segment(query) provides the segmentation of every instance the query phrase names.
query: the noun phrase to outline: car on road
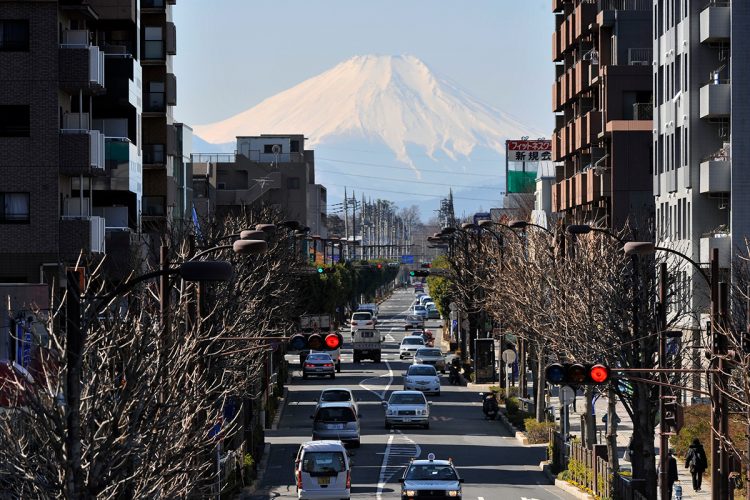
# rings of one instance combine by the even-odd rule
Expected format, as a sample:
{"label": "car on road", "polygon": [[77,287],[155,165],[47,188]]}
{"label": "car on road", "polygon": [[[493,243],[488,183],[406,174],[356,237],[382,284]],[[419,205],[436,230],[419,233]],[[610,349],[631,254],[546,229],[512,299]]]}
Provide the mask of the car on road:
{"label": "car on road", "polygon": [[378,305],[373,303],[365,303],[367,304],[362,304],[358,306],[357,311],[368,311],[372,313],[373,319],[377,324],[377,320],[379,309]]}
{"label": "car on road", "polygon": [[430,365],[434,366],[436,370],[440,370],[441,374],[446,372],[446,364],[444,355],[439,348],[434,348],[426,347],[424,348],[420,348],[415,352],[414,357],[413,364],[417,365],[418,364]]}
{"label": "car on road", "polygon": [[413,336],[417,336],[423,338],[424,342],[425,342],[425,346],[429,347],[433,347],[434,343],[434,339],[431,331],[422,329],[416,329],[410,334]]}
{"label": "car on road", "polygon": [[439,396],[441,388],[440,383],[440,379],[434,366],[422,364],[411,364],[403,375],[404,379],[403,385],[405,390],[414,390],[433,394]]}
{"label": "car on road", "polygon": [[389,429],[396,425],[410,425],[421,426],[428,429],[430,425],[429,421],[430,409],[430,405],[421,391],[394,391],[390,396],[388,400],[383,402],[385,410],[385,428]]}
{"label": "car on road", "polygon": [[401,500],[408,500],[419,498],[462,498],[462,487],[463,479],[459,476],[451,460],[436,460],[434,453],[429,453],[426,460],[412,460],[409,464],[400,480],[401,486]]}
{"label": "car on road", "polygon": [[413,357],[414,353],[421,347],[425,347],[425,340],[420,336],[416,336],[410,335],[404,337],[399,347],[399,355],[400,359],[404,359],[406,357]]}
{"label": "car on road", "polygon": [[322,390],[318,399],[317,404],[320,405],[325,403],[342,402],[352,403],[358,415],[359,413],[357,402],[353,393],[350,389],[341,387],[330,387]]}
{"label": "car on road", "polygon": [[422,305],[426,305],[427,302],[434,302],[432,298],[428,295],[425,295],[419,298],[419,304]]}
{"label": "car on road", "polygon": [[341,441],[335,440],[323,440],[319,441],[308,441],[301,444],[295,459],[295,480],[298,499],[349,499],[351,494],[351,464],[346,449]]}
{"label": "car on road", "polygon": [[424,320],[421,316],[409,315],[404,318],[404,329],[407,330],[411,328],[424,328]]}
{"label": "car on road", "polygon": [[427,310],[424,305],[416,304],[412,306],[411,313],[413,315],[419,316],[424,319],[427,319]]}
{"label": "car on road", "polygon": [[326,402],[318,405],[311,417],[313,421],[312,440],[319,440],[334,439],[350,444],[354,447],[360,447],[360,431],[359,416],[353,403],[351,402]]}
{"label": "car on road", "polygon": [[371,329],[375,327],[375,320],[373,319],[373,315],[371,311],[357,311],[352,314],[350,321],[350,332],[360,329]]}
{"label": "car on road", "polygon": [[335,378],[335,365],[334,361],[328,353],[312,352],[306,357],[302,367],[302,371],[303,379],[306,379],[310,376],[330,376],[331,379]]}
{"label": "car on road", "polygon": [[428,319],[440,319],[440,314],[435,304],[433,303],[429,303],[424,307],[426,307],[428,315]]}

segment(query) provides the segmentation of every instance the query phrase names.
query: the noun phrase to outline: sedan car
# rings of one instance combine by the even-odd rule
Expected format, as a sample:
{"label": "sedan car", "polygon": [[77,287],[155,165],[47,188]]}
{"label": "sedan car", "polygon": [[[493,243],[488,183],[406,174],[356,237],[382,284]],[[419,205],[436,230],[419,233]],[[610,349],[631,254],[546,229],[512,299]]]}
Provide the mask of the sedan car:
{"label": "sedan car", "polygon": [[368,311],[357,311],[352,314],[350,321],[350,331],[353,332],[359,329],[372,329],[375,325],[375,321],[372,312]]}
{"label": "sedan car", "polygon": [[424,348],[420,348],[415,352],[413,364],[418,364],[431,365],[433,366],[442,373],[446,373],[446,367],[444,355],[438,348],[432,348],[426,347]]}
{"label": "sedan car", "polygon": [[385,409],[385,428],[388,429],[395,425],[412,425],[421,426],[427,429],[429,428],[429,412],[430,405],[427,401],[423,393],[416,391],[394,391],[390,396],[388,400],[382,403]]}
{"label": "sedan car", "polygon": [[335,387],[330,387],[322,390],[316,404],[321,405],[325,403],[343,402],[352,404],[358,415],[358,407],[353,393],[349,388]]}
{"label": "sedan car", "polygon": [[303,379],[306,379],[310,376],[330,376],[331,379],[335,378],[335,363],[329,354],[325,353],[319,353],[315,352],[308,355],[303,363],[302,368]]}
{"label": "sedan car", "polygon": [[403,339],[399,347],[399,353],[400,359],[404,359],[406,357],[412,357],[418,348],[425,347],[425,343],[424,339],[420,336],[410,336],[403,337]]}
{"label": "sedan car", "polygon": [[434,366],[419,364],[415,364],[410,366],[404,374],[404,390],[412,390],[440,395],[440,379]]}
{"label": "sedan car", "polygon": [[435,304],[433,303],[429,303],[424,307],[426,307],[428,314],[428,319],[440,319],[440,314]]}
{"label": "sedan car", "polygon": [[419,316],[409,315],[404,320],[404,329],[407,330],[411,328],[422,328],[424,325],[424,319]]}
{"label": "sedan car", "polygon": [[317,406],[314,413],[311,417],[313,421],[312,440],[328,440],[326,439],[339,440],[359,448],[360,442],[360,432],[359,417],[352,403],[346,402],[333,402],[331,403],[323,403]]}
{"label": "sedan car", "polygon": [[424,319],[427,319],[427,314],[428,316],[427,310],[424,305],[416,304],[412,307],[411,312],[411,314],[414,315],[419,316]]}
{"label": "sedan car", "polygon": [[400,480],[401,484],[401,500],[408,500],[425,497],[440,498],[462,498],[461,484],[463,480],[458,474],[451,460],[436,460],[434,453],[429,453],[426,460],[412,460]]}

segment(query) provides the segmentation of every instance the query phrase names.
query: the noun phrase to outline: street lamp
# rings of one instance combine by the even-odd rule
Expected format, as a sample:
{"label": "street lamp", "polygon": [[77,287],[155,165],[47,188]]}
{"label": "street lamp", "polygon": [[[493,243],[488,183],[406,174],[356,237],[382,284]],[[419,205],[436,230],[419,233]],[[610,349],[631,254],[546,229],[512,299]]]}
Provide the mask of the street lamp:
{"label": "street lamp", "polygon": [[257,224],[255,228],[256,230],[261,231],[267,234],[271,234],[276,231],[276,226],[275,224],[267,223],[263,223],[261,224]]}
{"label": "street lamp", "polygon": [[620,243],[625,244],[626,240],[604,228],[599,228],[584,224],[579,224],[577,225],[570,225],[566,226],[566,231],[573,235],[586,234],[592,232],[596,232],[600,233],[605,234],[619,241]]}
{"label": "street lamp", "polygon": [[538,228],[544,231],[549,234],[553,233],[547,228],[537,224],[526,221],[520,220],[515,220],[510,222],[511,223],[507,225],[512,229],[519,229],[523,230],[530,226]]}

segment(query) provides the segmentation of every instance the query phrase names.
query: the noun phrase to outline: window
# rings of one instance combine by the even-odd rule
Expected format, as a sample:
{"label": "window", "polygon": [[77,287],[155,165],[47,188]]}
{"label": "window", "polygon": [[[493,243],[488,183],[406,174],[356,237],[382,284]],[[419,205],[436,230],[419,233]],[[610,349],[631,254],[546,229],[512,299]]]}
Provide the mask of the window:
{"label": "window", "polygon": [[148,93],[147,100],[145,104],[145,111],[163,111],[166,109],[165,102],[165,84],[162,82],[149,82],[148,87]]}
{"label": "window", "polygon": [[0,137],[29,137],[30,133],[30,107],[27,105],[0,105]]}
{"label": "window", "polygon": [[295,190],[300,189],[300,178],[298,177],[291,177],[287,178],[287,189],[291,190]]}
{"label": "window", "polygon": [[144,59],[164,59],[164,47],[162,29],[161,27],[144,27],[144,50],[143,55]]}
{"label": "window", "polygon": [[[264,147],[264,154],[275,154],[282,151],[282,145],[280,144],[265,144]],[[276,149],[278,150],[274,151],[274,147],[278,148]]]}
{"label": "window", "polygon": [[293,153],[299,153],[300,151],[300,141],[298,140],[291,140],[290,145],[290,152]]}
{"label": "window", "polygon": [[0,20],[0,51],[29,51],[29,24],[28,20]]}
{"label": "window", "polygon": [[0,223],[30,223],[30,212],[29,193],[13,193],[7,192],[5,193],[0,193],[0,206],[3,210],[0,213]]}

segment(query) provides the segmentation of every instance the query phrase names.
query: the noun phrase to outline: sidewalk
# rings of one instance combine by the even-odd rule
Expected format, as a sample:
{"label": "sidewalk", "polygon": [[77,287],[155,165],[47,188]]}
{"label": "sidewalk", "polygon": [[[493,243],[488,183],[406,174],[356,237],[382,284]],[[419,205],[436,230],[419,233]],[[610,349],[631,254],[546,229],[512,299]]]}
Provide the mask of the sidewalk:
{"label": "sidewalk", "polygon": [[[616,411],[620,421],[617,427],[617,439],[620,470],[631,470],[631,462],[622,460],[633,432],[633,423],[624,406],[618,401],[616,405]],[[684,457],[677,457],[679,483],[682,487],[683,499],[711,499],[710,484],[704,476],[701,492],[693,492],[691,476],[688,469],[684,467]],[[575,411],[570,406],[570,433],[576,436],[581,437],[581,425],[585,410],[585,397],[580,395],[576,398]],[[607,412],[608,401],[605,396],[601,396],[596,401],[594,406],[597,429],[596,435],[597,443],[604,444],[605,426],[601,419]],[[555,407],[555,415],[559,417],[558,411],[560,407],[559,399],[556,395],[551,397],[550,404]],[[657,430],[655,438],[655,448],[657,468],[659,464],[659,438]]]}

